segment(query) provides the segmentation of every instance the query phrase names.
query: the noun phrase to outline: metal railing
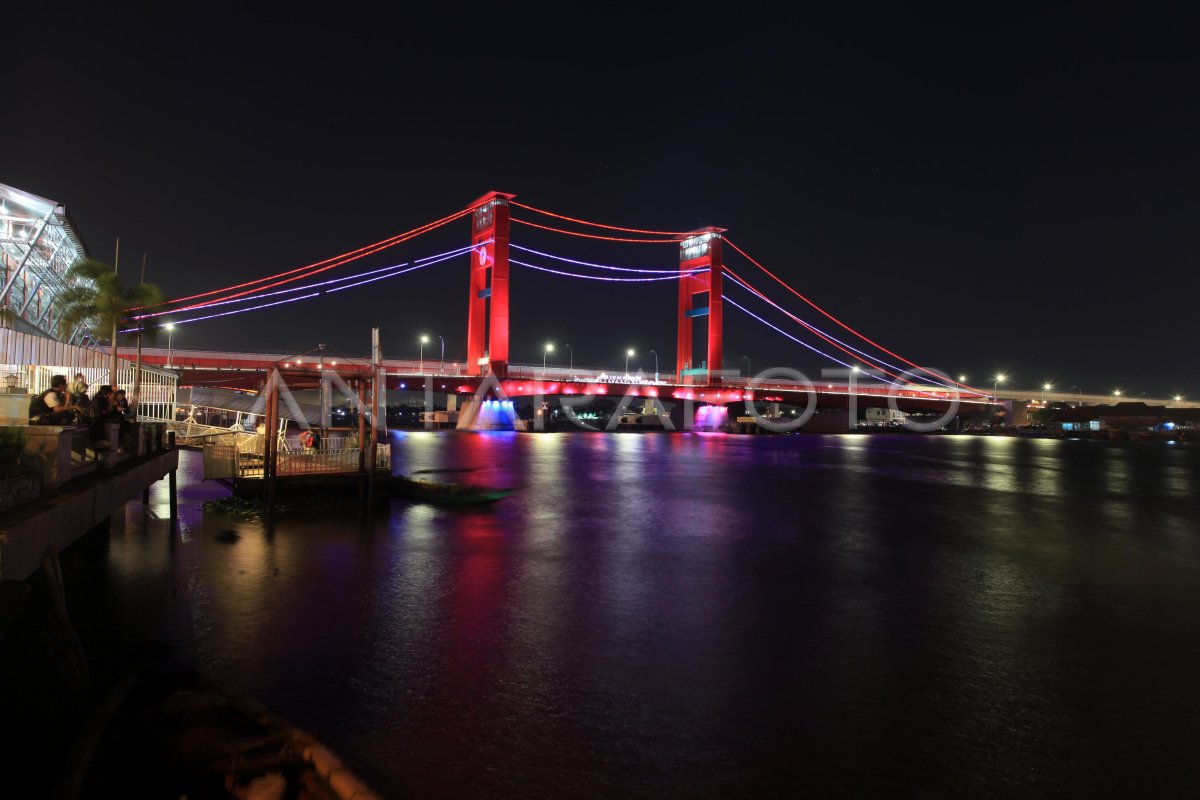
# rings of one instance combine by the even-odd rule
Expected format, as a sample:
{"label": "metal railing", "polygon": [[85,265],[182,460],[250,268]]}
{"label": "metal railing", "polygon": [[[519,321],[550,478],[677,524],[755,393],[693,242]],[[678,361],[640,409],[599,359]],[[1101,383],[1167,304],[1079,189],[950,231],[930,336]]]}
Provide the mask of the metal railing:
{"label": "metal railing", "polygon": [[[361,448],[340,448],[336,449],[315,449],[299,452],[279,452],[276,457],[276,475],[281,477],[307,475],[356,473],[360,471],[361,457]],[[204,479],[251,478],[264,478],[264,457],[261,449],[244,448],[240,442],[236,444],[216,440],[204,446]],[[390,444],[378,444],[376,450],[376,470],[390,471],[391,461]]]}

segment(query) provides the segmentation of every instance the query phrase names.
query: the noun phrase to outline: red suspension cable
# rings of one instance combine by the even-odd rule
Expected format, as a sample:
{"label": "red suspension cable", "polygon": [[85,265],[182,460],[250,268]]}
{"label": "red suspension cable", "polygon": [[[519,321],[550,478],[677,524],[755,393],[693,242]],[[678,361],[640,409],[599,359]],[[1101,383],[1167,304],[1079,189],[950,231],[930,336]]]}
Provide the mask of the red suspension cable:
{"label": "red suspension cable", "polygon": [[[774,303],[761,292],[727,266],[723,265],[723,270],[731,275],[746,288],[791,319],[819,337],[823,340],[857,361],[865,360],[863,355],[855,352],[841,344],[810,324]],[[890,377],[903,381],[908,381],[903,377],[889,371],[880,364],[878,369]],[[868,356],[866,360],[874,360]]]}
{"label": "red suspension cable", "polygon": [[566,221],[594,227],[623,232],[653,235],[676,236],[684,237],[688,236],[689,232],[667,231],[639,229],[603,224],[567,216],[544,210],[509,199],[509,204],[534,212]]}
{"label": "red suspension cable", "polygon": [[215,298],[199,303],[192,304],[173,309],[174,313],[201,308],[220,303],[304,279],[340,266],[411,240],[423,233],[450,222],[453,218],[441,222],[418,233],[412,233],[404,238],[397,241],[389,241],[352,257],[341,260],[313,270],[264,285],[246,289],[240,292]]}
{"label": "red suspension cable", "polygon": [[[723,237],[723,241],[728,244],[741,255],[793,294],[826,317],[869,344],[914,368],[929,373],[927,369],[916,364],[878,344],[828,312],[792,287],[750,256],[727,237]],[[975,392],[980,391],[950,378],[951,383]]]}
{"label": "red suspension cable", "polygon": [[[229,297],[220,297],[208,302],[193,305],[188,308],[200,307],[221,300],[230,299],[304,278],[361,258],[402,243],[462,217],[471,212],[474,207],[469,207],[429,223],[369,245],[301,267],[239,284],[166,301],[163,305],[167,306],[251,286],[300,272],[304,273],[294,278],[265,286],[261,286]],[[148,307],[134,307],[125,311],[138,311]],[[312,269],[312,272],[303,272]]]}
{"label": "red suspension cable", "polygon": [[654,239],[613,237],[566,230],[552,227],[510,216],[512,222],[553,232],[569,235],[594,239],[621,242],[644,243],[667,243],[678,244],[679,239]]}

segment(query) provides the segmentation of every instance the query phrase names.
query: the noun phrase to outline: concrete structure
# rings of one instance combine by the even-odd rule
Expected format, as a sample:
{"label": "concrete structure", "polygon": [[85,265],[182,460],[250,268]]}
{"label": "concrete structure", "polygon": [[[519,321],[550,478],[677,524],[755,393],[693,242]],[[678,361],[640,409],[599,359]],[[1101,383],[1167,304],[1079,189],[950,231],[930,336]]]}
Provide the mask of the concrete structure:
{"label": "concrete structure", "polygon": [[71,483],[59,492],[0,516],[0,579],[25,580],[38,569],[47,546],[52,545],[61,551],[107,519],[124,504],[144,493],[150,485],[165,476],[174,474],[178,463],[178,450],[166,450],[153,453]]}

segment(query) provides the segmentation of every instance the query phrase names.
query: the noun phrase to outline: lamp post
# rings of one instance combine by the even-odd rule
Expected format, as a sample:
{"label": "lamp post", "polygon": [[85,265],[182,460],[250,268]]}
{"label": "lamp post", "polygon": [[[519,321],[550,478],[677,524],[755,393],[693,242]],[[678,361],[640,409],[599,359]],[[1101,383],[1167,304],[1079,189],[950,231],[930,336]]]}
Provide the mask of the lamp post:
{"label": "lamp post", "polygon": [[998,385],[1002,383],[1006,380],[1006,376],[1003,374],[999,374],[994,377],[993,400],[994,401],[998,400],[997,399],[996,395],[998,391]]}
{"label": "lamp post", "polygon": [[1047,382],[1043,385],[1042,396],[1041,398],[1043,407],[1045,404],[1045,392],[1053,390],[1053,385]]}
{"label": "lamp post", "polygon": [[569,354],[569,369],[573,374],[573,350],[571,345],[564,343],[564,347],[568,348]]}
{"label": "lamp post", "polygon": [[1114,389],[1113,393],[1113,397],[1115,398],[1119,398],[1122,394],[1122,390],[1118,389]]}
{"label": "lamp post", "polygon": [[440,342],[440,350],[439,373],[441,375],[444,371],[444,352],[445,346],[444,339],[441,335],[437,335]]}
{"label": "lamp post", "polygon": [[553,343],[547,343],[544,348],[543,367],[543,379],[545,379],[547,371],[547,358],[549,353],[554,351],[554,347]]}
{"label": "lamp post", "polygon": [[169,369],[172,368],[173,358],[173,331],[176,324],[168,322],[164,326],[168,333],[168,354],[166,367]]}
{"label": "lamp post", "polygon": [[419,373],[423,374],[423,347],[429,341],[429,337],[426,335],[421,335],[419,339],[420,346],[419,353],[420,351],[419,362]]}
{"label": "lamp post", "polygon": [[631,348],[627,350],[626,355],[625,370],[625,374],[627,378],[629,375],[629,359],[635,355],[635,351]]}
{"label": "lamp post", "polygon": [[655,357],[655,382],[659,382],[659,368],[658,355],[655,350],[651,349],[650,351]]}
{"label": "lamp post", "polygon": [[747,365],[746,369],[747,379],[751,374],[751,358],[747,355],[743,355],[739,360],[745,360]]}

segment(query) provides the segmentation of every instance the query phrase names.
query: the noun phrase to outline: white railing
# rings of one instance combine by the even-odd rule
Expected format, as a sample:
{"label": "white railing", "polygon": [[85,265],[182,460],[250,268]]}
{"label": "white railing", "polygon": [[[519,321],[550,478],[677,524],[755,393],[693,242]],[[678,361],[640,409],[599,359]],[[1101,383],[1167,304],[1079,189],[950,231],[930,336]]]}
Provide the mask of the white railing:
{"label": "white railing", "polygon": [[[338,449],[314,449],[301,452],[279,452],[276,457],[276,475],[281,477],[307,475],[356,473],[361,471],[362,455],[361,448],[342,448]],[[215,441],[204,446],[204,479],[232,477],[258,479],[263,477],[264,458],[261,448],[244,447],[242,443],[232,444],[227,442]],[[390,471],[391,463],[390,444],[378,444],[376,450],[376,469],[385,472]]]}

